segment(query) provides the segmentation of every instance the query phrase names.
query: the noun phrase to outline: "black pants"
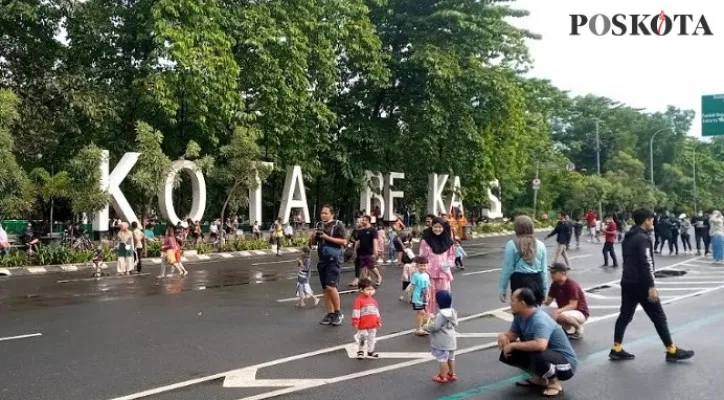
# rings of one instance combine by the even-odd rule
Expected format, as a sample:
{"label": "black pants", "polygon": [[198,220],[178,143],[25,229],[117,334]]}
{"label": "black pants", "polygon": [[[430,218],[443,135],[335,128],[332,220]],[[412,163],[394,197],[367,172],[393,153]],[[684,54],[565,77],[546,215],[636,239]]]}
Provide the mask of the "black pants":
{"label": "black pants", "polygon": [[532,290],[535,295],[537,305],[540,306],[543,302],[545,300],[543,283],[541,275],[537,273],[522,273],[516,272],[511,275],[510,282],[511,292],[515,292],[516,290],[524,287]]}
{"label": "black pants", "polygon": [[137,264],[136,269],[137,273],[139,273],[139,275],[142,271],[142,255],[143,249],[141,248],[137,248],[135,251]]}
{"label": "black pants", "polygon": [[660,239],[660,235],[656,232],[655,233],[654,251],[656,253],[658,253],[658,250],[661,238]]}
{"label": "black pants", "polygon": [[556,378],[561,381],[565,381],[570,379],[575,375],[571,365],[568,361],[562,354],[549,349],[539,352],[526,352],[514,350],[508,358],[501,352],[499,360],[504,363],[511,366],[517,367],[536,376],[545,380]]}
{"label": "black pants", "polygon": [[615,253],[614,244],[614,243],[606,241],[606,242],[603,247],[604,265],[608,265],[609,257],[609,253],[612,260],[613,265],[614,267],[618,266],[617,258]]}
{"label": "black pants", "polygon": [[678,239],[679,235],[678,234],[674,234],[669,242],[669,246],[670,254],[674,254],[674,253],[678,255]]}
{"label": "black pants", "polygon": [[637,284],[621,284],[622,302],[619,315],[615,325],[614,343],[622,343],[626,328],[633,318],[637,306],[640,304],[654,325],[658,334],[664,345],[668,347],[673,344],[667,322],[667,318],[660,301],[654,303],[648,302],[648,288]]}
{"label": "black pants", "polygon": [[354,264],[355,272],[355,278],[358,279],[360,278],[361,271],[362,267],[361,258],[357,255],[355,258]]}
{"label": "black pants", "polygon": [[664,246],[668,243],[670,247],[671,245],[671,238],[669,237],[663,237],[663,235],[660,239],[660,244],[659,253],[663,252]]}
{"label": "black pants", "polygon": [[461,257],[456,257],[455,260],[455,266],[462,267],[463,265],[464,267],[463,262]]}
{"label": "black pants", "polygon": [[697,230],[699,229],[695,230],[695,239],[697,247],[697,251],[701,253],[701,243],[703,240],[705,255],[709,253],[710,239],[709,235],[707,234],[705,230]]}
{"label": "black pants", "polygon": [[685,251],[691,251],[693,250],[692,247],[689,234],[682,234],[681,236],[681,240],[684,252]]}

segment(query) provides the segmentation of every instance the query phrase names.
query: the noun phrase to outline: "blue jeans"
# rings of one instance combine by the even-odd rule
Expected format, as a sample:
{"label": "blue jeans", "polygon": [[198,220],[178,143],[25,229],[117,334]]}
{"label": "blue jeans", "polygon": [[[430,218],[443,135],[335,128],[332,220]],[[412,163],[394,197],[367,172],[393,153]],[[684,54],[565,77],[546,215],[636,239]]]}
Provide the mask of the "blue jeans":
{"label": "blue jeans", "polygon": [[724,235],[716,234],[712,236],[711,235],[711,239],[713,258],[716,261],[720,261],[724,260]]}

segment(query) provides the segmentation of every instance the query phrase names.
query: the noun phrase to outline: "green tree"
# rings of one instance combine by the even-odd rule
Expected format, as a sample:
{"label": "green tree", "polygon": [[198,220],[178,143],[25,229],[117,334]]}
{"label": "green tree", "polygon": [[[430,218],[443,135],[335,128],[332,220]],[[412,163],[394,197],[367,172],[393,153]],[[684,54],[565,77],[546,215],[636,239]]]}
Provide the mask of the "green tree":
{"label": "green tree", "polygon": [[74,157],[68,163],[69,168],[68,171],[69,178],[68,191],[74,213],[86,212],[91,213],[99,210],[106,206],[109,200],[108,195],[100,186],[101,180],[101,174],[99,166],[103,155],[101,149],[93,144],[85,147]]}
{"label": "green tree", "polygon": [[148,123],[138,121],[136,129],[137,135],[136,139],[137,145],[137,151],[141,154],[136,165],[132,171],[131,180],[140,194],[142,202],[138,204],[140,208],[143,222],[145,216],[151,212],[153,206],[154,200],[157,200],[159,190],[165,182],[166,178],[172,169],[172,161],[166,156],[161,147],[163,140],[163,135],[159,132],[154,130]]}
{"label": "green tree", "polygon": [[10,90],[0,89],[0,161],[0,206],[3,216],[21,216],[27,213],[33,208],[32,184],[28,179],[24,171],[18,163],[14,154],[15,142],[10,132],[11,127],[19,116],[17,111],[18,99]]}

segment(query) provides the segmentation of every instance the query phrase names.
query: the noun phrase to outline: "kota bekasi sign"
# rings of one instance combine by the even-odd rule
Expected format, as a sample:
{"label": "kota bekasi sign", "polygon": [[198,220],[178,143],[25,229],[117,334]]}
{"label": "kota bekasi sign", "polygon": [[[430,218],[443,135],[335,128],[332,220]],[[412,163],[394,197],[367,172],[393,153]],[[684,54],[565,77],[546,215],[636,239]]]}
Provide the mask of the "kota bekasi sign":
{"label": "kota bekasi sign", "polygon": [[[130,223],[138,222],[138,218],[120,188],[121,184],[133,168],[141,154],[136,152],[125,153],[114,169],[109,172],[109,152],[104,149],[100,165],[101,177],[101,189],[110,195],[110,204],[94,214],[93,229],[98,232],[106,232],[109,228],[109,205],[113,208],[121,219]],[[195,221],[203,219],[206,205],[206,186],[205,179],[201,171],[193,161],[185,160],[177,160],[172,163],[172,168],[158,190],[159,210],[163,218],[174,225],[181,221],[173,204],[173,188],[178,175],[182,172],[186,173],[191,181],[192,205],[187,218]],[[370,212],[374,206],[379,207],[380,213],[386,221],[394,221],[398,219],[394,211],[395,199],[404,199],[404,192],[395,188],[395,181],[405,179],[405,173],[393,172],[386,173],[365,171],[365,183],[360,195],[360,209]],[[428,179],[427,213],[435,215],[446,214],[454,207],[463,210],[460,178],[456,176],[429,174]],[[288,223],[293,210],[298,210],[303,222],[309,224],[311,221],[301,167],[295,165],[287,168],[284,188],[278,216],[284,223]],[[262,212],[262,182],[257,174],[257,186],[249,191],[249,221],[263,221]],[[488,188],[488,201],[491,207],[483,211],[484,216],[491,218],[502,218],[502,203]],[[258,165],[268,168],[273,168],[275,164],[261,161]],[[491,188],[500,187],[497,180],[490,183]],[[451,195],[444,196],[445,189],[449,186]]]}

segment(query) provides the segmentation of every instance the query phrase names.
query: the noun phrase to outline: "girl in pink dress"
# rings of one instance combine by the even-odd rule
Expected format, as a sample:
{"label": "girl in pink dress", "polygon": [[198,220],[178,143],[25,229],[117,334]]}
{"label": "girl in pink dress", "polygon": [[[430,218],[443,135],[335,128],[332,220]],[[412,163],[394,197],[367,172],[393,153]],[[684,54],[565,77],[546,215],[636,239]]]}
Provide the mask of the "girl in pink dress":
{"label": "girl in pink dress", "polygon": [[431,279],[431,287],[432,293],[428,304],[427,313],[434,314],[437,310],[437,305],[435,299],[435,293],[440,290],[452,291],[450,283],[453,279],[451,268],[454,264],[455,256],[454,242],[451,236],[451,229],[449,224],[439,218],[434,218],[431,227],[424,230],[420,246],[419,255],[428,258],[428,272]]}
{"label": "girl in pink dress", "polygon": [[384,259],[385,249],[387,245],[387,239],[383,223],[382,225],[380,222],[377,227],[377,231],[378,235],[377,244],[378,254],[379,258],[376,261],[377,264],[382,264]]}

